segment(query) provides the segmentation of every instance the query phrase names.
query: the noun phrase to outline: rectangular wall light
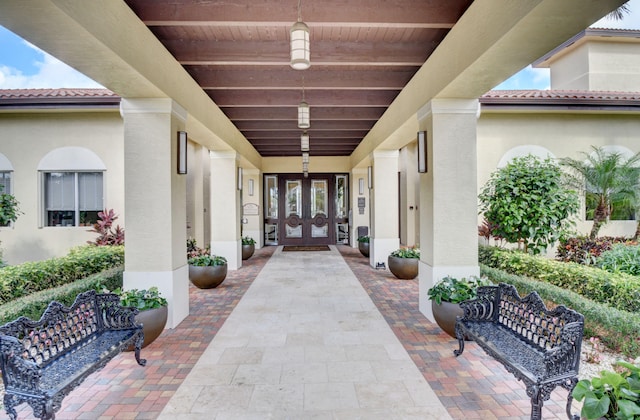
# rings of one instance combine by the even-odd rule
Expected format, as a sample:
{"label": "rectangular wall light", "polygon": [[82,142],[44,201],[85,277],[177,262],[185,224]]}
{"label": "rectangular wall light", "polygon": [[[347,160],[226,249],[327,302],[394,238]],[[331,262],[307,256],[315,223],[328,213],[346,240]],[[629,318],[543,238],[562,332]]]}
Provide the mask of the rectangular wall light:
{"label": "rectangular wall light", "polygon": [[242,167],[238,167],[237,170],[237,183],[238,181],[237,188],[238,190],[242,190],[243,188],[243,171]]}
{"label": "rectangular wall light", "polygon": [[367,171],[368,169],[368,189],[373,189],[373,177],[372,166],[368,166]]}
{"label": "rectangular wall light", "polygon": [[178,131],[177,136],[178,145],[177,146],[177,174],[187,174],[187,132],[183,131]]}
{"label": "rectangular wall light", "polygon": [[363,195],[364,193],[364,178],[359,178],[359,195]]}
{"label": "rectangular wall light", "polygon": [[427,173],[427,135],[426,131],[419,131],[417,134],[417,141],[418,173]]}

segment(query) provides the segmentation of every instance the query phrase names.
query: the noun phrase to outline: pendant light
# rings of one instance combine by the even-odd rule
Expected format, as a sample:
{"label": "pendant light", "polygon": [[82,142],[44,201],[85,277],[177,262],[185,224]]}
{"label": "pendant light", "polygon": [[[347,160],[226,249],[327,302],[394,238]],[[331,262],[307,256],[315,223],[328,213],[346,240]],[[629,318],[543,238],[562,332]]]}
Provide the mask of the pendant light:
{"label": "pendant light", "polygon": [[304,152],[308,152],[309,150],[310,145],[309,140],[309,136],[307,132],[306,131],[302,133],[301,138],[301,151]]}
{"label": "pendant light", "polygon": [[310,32],[308,27],[301,19],[301,0],[298,0],[298,17],[297,22],[290,28],[290,66],[296,70],[307,70],[310,66]]}
{"label": "pendant light", "polygon": [[303,75],[302,80],[302,100],[298,106],[298,127],[302,129],[306,129],[310,128],[310,109],[308,104],[305,100],[304,77]]}

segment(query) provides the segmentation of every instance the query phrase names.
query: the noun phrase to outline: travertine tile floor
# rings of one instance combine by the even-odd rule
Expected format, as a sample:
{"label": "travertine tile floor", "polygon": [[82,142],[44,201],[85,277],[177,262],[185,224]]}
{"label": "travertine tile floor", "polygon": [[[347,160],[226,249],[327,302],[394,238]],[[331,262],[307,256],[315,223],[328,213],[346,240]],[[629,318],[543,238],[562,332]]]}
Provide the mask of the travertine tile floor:
{"label": "travertine tile floor", "polygon": [[308,252],[282,252],[280,247],[267,263],[160,415],[160,419],[343,419],[446,419],[450,416],[334,246],[330,251]]}

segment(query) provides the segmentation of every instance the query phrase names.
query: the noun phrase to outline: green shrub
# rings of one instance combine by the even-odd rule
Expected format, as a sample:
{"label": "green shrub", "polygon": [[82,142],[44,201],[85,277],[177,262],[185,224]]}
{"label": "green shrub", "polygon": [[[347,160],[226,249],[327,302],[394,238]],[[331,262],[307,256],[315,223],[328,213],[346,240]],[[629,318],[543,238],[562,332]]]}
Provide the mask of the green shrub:
{"label": "green shrub", "polygon": [[34,320],[38,320],[41,316],[51,301],[57,301],[65,305],[69,306],[74,302],[75,298],[78,294],[88,290],[96,290],[101,292],[103,289],[112,290],[122,287],[123,267],[120,266],[61,286],[37,292],[14,300],[8,303],[0,305],[0,326],[21,316],[25,316]]}
{"label": "green shrub", "polygon": [[640,276],[640,246],[633,246],[621,244],[616,244],[609,250],[602,253],[596,261],[596,265],[602,269],[614,273],[624,273],[635,276]]}
{"label": "green shrub", "polygon": [[31,262],[13,266],[8,266],[0,269],[0,304],[43,290],[69,283],[96,273],[124,264],[124,246],[83,246],[72,249],[68,255],[43,261]]}
{"label": "green shrub", "polygon": [[620,310],[632,312],[640,312],[640,277],[633,276],[621,273],[610,273],[601,269],[584,266],[570,262],[566,263],[533,256],[520,252],[491,247],[481,247],[480,254],[480,262],[492,267],[501,269],[509,273],[531,277],[575,292],[598,303],[603,303]]}
{"label": "green shrub", "polygon": [[585,318],[584,337],[600,337],[603,344],[609,348],[634,358],[640,356],[640,314],[615,309],[603,304],[594,302],[576,293],[550,284],[525,277],[506,273],[505,271],[481,265],[481,274],[496,283],[501,282],[512,284],[517,288],[519,293],[523,296],[533,291],[537,292],[544,300],[568,307],[582,314]]}

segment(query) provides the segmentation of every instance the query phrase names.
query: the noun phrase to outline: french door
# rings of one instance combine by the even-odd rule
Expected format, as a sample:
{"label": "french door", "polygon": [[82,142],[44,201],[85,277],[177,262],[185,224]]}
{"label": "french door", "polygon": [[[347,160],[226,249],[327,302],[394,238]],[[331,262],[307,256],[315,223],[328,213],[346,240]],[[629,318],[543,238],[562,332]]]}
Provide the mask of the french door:
{"label": "french door", "polygon": [[[265,179],[267,216],[265,222],[266,243],[276,243],[280,245],[307,245],[334,244],[338,242],[348,242],[347,175],[319,174],[308,174],[307,178],[301,174],[280,174],[275,177],[271,176]],[[273,191],[277,184],[277,191]]]}

